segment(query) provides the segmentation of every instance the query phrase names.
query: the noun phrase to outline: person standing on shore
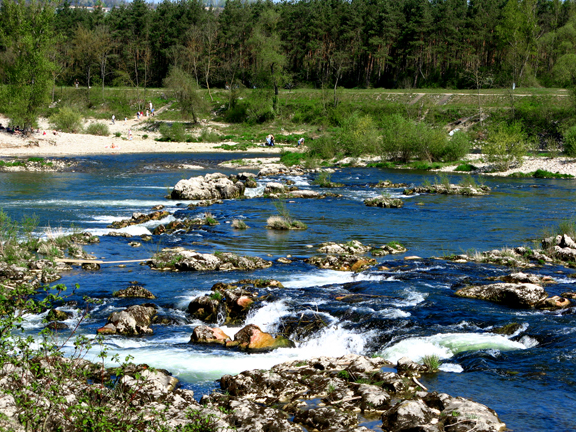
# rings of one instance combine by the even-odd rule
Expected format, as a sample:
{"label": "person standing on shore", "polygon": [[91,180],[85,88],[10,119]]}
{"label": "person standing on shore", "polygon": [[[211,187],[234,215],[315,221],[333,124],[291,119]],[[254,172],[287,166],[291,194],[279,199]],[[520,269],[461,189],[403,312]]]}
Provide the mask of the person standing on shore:
{"label": "person standing on shore", "polygon": [[112,115],[112,123],[114,126],[115,122],[115,115]]}
{"label": "person standing on shore", "polygon": [[133,137],[131,129],[129,129],[128,134],[128,139],[131,140],[133,139]]}

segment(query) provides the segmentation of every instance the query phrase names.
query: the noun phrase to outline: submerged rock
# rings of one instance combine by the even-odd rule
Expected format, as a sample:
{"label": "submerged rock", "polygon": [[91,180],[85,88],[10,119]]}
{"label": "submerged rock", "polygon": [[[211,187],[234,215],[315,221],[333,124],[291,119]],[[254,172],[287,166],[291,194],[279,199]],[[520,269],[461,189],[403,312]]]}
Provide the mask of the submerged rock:
{"label": "submerged rock", "polygon": [[373,256],[385,256],[389,254],[399,254],[407,252],[407,248],[400,244],[396,242],[391,242],[385,245],[384,245],[379,248],[375,248],[370,251]]}
{"label": "submerged rock", "polygon": [[193,177],[187,180],[180,180],[175,186],[171,193],[171,199],[201,200],[224,199],[231,199],[238,198],[244,195],[245,187],[244,183],[238,180],[234,181],[230,179],[225,175],[221,173],[215,173],[204,176]]}

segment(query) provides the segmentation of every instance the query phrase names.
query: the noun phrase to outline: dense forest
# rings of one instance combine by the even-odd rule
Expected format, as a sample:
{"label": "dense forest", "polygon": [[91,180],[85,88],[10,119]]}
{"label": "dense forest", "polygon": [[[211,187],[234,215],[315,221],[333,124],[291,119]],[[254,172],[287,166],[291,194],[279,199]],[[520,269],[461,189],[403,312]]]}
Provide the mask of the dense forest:
{"label": "dense forest", "polygon": [[73,7],[67,2],[58,5],[45,1],[25,2],[28,12],[20,10],[25,1],[4,0],[0,9],[2,67],[0,77],[5,83],[12,79],[9,69],[18,62],[16,36],[25,37],[23,20],[30,19],[31,42],[51,64],[52,79],[58,85],[71,85],[77,81],[82,86],[101,85],[151,87],[161,87],[174,65],[189,74],[203,87],[241,84],[249,87],[322,86],[408,88],[450,87],[459,88],[529,86],[570,86],[576,81],[576,11],[573,0],[306,0],[281,2],[228,0],[223,8],[208,7],[200,0],[163,1],[154,5],[139,0],[106,9],[100,1],[93,9]]}

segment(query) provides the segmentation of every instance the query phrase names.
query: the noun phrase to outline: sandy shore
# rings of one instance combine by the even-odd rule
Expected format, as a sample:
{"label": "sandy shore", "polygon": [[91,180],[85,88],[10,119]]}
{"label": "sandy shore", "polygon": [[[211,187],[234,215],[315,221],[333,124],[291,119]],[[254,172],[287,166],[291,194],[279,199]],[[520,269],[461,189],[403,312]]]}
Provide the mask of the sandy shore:
{"label": "sandy shore", "polygon": [[[105,137],[86,134],[72,134],[53,131],[45,119],[40,119],[40,130],[29,137],[24,137],[0,132],[0,157],[13,156],[70,157],[74,156],[131,153],[206,153],[229,152],[231,151],[215,148],[223,143],[211,143],[159,142],[154,140],[161,135],[157,132],[143,131],[144,121],[133,118],[126,120],[117,120],[113,125],[111,121],[89,120],[84,123],[85,127],[91,123],[99,122],[107,124],[111,134]],[[258,147],[249,149],[249,153],[280,153],[281,147]],[[8,120],[0,117],[0,123],[7,124]],[[132,134],[132,140],[128,139],[130,130]],[[115,133],[120,133],[121,137],[116,137]],[[145,139],[144,135],[149,135]]]}

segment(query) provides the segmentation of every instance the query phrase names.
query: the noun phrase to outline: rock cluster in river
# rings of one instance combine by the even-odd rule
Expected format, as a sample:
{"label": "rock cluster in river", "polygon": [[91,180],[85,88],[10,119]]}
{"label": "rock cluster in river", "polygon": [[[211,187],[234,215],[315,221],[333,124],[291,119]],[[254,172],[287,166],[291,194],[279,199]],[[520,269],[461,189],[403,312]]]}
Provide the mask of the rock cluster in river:
{"label": "rock cluster in river", "polygon": [[351,255],[329,255],[325,256],[315,256],[305,259],[304,261],[317,267],[324,269],[330,269],[344,271],[350,271],[359,272],[368,268],[376,264],[376,260],[372,258],[362,257]]}
{"label": "rock cluster in river", "polygon": [[389,180],[381,180],[373,187],[378,188],[406,188],[409,186],[405,183],[394,183]]}
{"label": "rock cluster in river", "polygon": [[[436,392],[429,393],[420,387],[417,378],[426,368],[403,358],[399,364],[397,373],[391,371],[392,364],[380,358],[369,358],[351,354],[338,358],[321,357],[303,361],[292,361],[275,366],[269,371],[257,370],[245,371],[235,376],[225,375],[220,380],[220,385],[225,394],[215,393],[203,397],[200,402],[211,408],[224,407],[234,412],[226,420],[233,420],[240,430],[267,431],[274,425],[274,430],[299,431],[298,423],[309,430],[330,431],[369,431],[366,427],[359,426],[359,413],[368,418],[381,418],[383,431],[423,431],[438,432],[443,430],[496,432],[505,430],[505,424],[501,422],[495,412],[482,404]],[[262,419],[253,412],[261,413],[265,406],[267,422],[262,425]]]}
{"label": "rock cluster in river", "polygon": [[251,353],[259,353],[271,351],[280,348],[292,348],[296,346],[292,341],[282,335],[274,336],[270,333],[264,332],[257,326],[253,324],[250,324],[245,326],[235,334],[233,340],[219,328],[213,328],[206,326],[199,326],[194,329],[189,343],[200,344],[214,344],[221,345],[226,348],[235,349]]}
{"label": "rock cluster in river", "polygon": [[119,221],[115,221],[111,224],[107,228],[120,229],[130,226],[142,224],[151,221],[157,221],[167,217],[171,214],[166,211],[158,210],[148,214],[137,212],[133,213],[131,219],[126,219]]}
{"label": "rock cluster in river", "polygon": [[286,198],[293,199],[300,198],[319,199],[329,197],[340,197],[341,195],[333,193],[321,193],[317,191],[308,189],[301,190],[294,186],[287,186],[277,182],[271,182],[266,184],[264,192],[264,196],[270,198]]}
{"label": "rock cluster in river", "polygon": [[273,263],[258,257],[242,256],[233,253],[223,252],[218,252],[214,254],[204,254],[182,248],[167,248],[156,254],[147,263],[152,269],[172,271],[224,271],[239,270],[246,271],[267,268]]}
{"label": "rock cluster in river", "polygon": [[508,277],[509,282],[491,284],[476,286],[467,286],[456,291],[456,296],[490,301],[503,304],[510,307],[519,308],[533,308],[549,310],[562,309],[570,306],[570,300],[559,296],[549,296],[542,286],[532,282],[537,282],[534,278],[521,272]]}
{"label": "rock cluster in river", "polygon": [[401,208],[404,204],[402,200],[398,198],[394,198],[383,195],[379,197],[371,198],[364,200],[364,204],[371,207],[392,208]]}
{"label": "rock cluster in river", "polygon": [[214,173],[203,176],[199,176],[181,180],[176,184],[171,193],[170,197],[174,199],[199,200],[226,199],[238,198],[244,195],[246,185],[236,177],[230,178],[224,174],[220,173]]}
{"label": "rock cluster in river", "polygon": [[542,249],[533,249],[521,246],[513,249],[507,248],[500,250],[494,250],[472,254],[462,254],[443,258],[462,263],[469,261],[506,265],[516,267],[533,267],[537,265],[556,264],[561,264],[569,266],[573,266],[576,261],[576,242],[569,236],[565,234],[546,238],[541,241]]}
{"label": "rock cluster in river", "polygon": [[[235,376],[225,375],[219,380],[222,391],[203,396],[198,404],[192,391],[178,388],[178,380],[164,370],[152,370],[146,365],[127,364],[120,370],[116,368],[105,369],[100,365],[81,359],[53,358],[41,360],[39,365],[42,372],[33,374],[19,365],[6,364],[0,371],[0,381],[6,393],[0,397],[1,427],[18,432],[26,430],[19,420],[22,407],[10,393],[26,388],[27,399],[39,409],[43,407],[54,377],[66,371],[54,405],[42,411],[41,422],[50,430],[72,430],[90,416],[91,407],[84,402],[86,395],[97,394],[101,417],[121,419],[139,430],[159,430],[161,426],[169,428],[205,426],[209,430],[236,430],[240,432],[301,432],[302,426],[310,430],[338,432],[343,431],[363,432],[371,430],[358,424],[362,418],[380,419],[382,429],[395,432],[421,431],[494,432],[505,431],[505,426],[494,411],[484,405],[459,397],[423,390],[416,377],[427,369],[407,359],[401,359],[396,366],[398,373],[392,372],[392,365],[385,360],[351,354],[338,358],[322,357],[279,364],[268,370],[248,370]],[[118,384],[112,389],[100,384],[115,377]],[[128,410],[125,397],[131,401]],[[79,415],[61,415],[72,412]]]}
{"label": "rock cluster in river", "polygon": [[435,185],[417,186],[419,187],[406,188],[403,193],[406,195],[412,195],[416,193],[421,194],[437,194],[460,195],[474,196],[481,195],[487,195],[491,190],[488,186],[482,185],[476,185],[434,184]]}
{"label": "rock cluster in river", "polygon": [[114,334],[118,334],[126,336],[139,336],[154,333],[150,327],[153,318],[156,314],[157,306],[149,303],[142,305],[133,305],[119,312],[114,312],[108,317],[107,324],[97,330],[97,333],[107,335]]}

